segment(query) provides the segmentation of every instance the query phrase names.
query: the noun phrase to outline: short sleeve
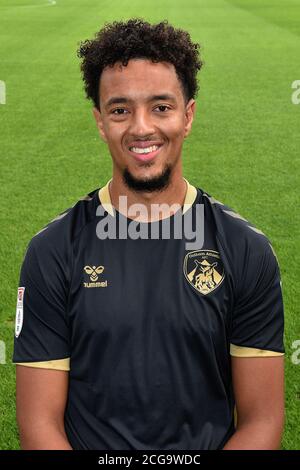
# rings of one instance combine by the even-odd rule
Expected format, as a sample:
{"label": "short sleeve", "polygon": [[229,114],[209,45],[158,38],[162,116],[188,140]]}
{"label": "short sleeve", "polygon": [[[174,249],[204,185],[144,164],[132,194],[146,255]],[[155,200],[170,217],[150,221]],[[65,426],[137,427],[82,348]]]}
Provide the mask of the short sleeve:
{"label": "short sleeve", "polygon": [[27,366],[65,370],[69,370],[70,354],[70,334],[67,313],[68,285],[66,271],[66,264],[57,247],[57,243],[52,242],[42,234],[32,239],[28,246],[21,269],[17,300],[16,311],[13,362]]}
{"label": "short sleeve", "polygon": [[269,241],[263,235],[258,235],[260,241],[258,245],[248,245],[243,261],[243,266],[240,272],[240,277],[232,319],[230,341],[230,355],[240,357],[262,357],[283,355],[285,351],[283,338],[284,332],[284,310],[279,265],[274,251]]}

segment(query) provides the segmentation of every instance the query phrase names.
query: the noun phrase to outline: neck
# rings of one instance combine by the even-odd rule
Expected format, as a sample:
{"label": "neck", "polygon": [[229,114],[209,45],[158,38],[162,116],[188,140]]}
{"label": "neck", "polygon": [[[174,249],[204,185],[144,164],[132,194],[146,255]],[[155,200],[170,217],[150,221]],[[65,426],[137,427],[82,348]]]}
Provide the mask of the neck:
{"label": "neck", "polygon": [[[109,188],[110,196],[112,205],[121,213],[127,217],[140,222],[151,222],[172,216],[184,202],[187,190],[187,184],[183,178],[181,169],[171,174],[169,185],[164,189],[152,192],[144,191],[136,191],[130,188],[124,183],[122,175],[115,171],[113,177],[110,183]],[[143,205],[143,210],[138,210],[134,213],[130,208],[133,204]],[[120,204],[119,196],[126,196],[126,204]],[[165,205],[157,211],[154,210],[155,205]]]}

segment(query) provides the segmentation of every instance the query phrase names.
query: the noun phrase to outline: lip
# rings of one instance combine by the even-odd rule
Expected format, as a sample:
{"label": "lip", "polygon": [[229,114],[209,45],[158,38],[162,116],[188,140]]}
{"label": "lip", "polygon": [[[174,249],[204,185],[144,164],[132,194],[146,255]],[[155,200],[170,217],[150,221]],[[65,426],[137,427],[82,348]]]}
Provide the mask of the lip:
{"label": "lip", "polygon": [[[162,147],[163,147],[163,144],[159,144],[159,148],[156,150],[152,152],[145,154],[139,154],[132,151],[128,149],[129,154],[134,157],[136,161],[141,162],[146,162],[150,161],[156,157],[159,153],[160,152]],[[145,145],[141,148],[145,148],[153,145]],[[130,145],[133,146],[135,145]]]}

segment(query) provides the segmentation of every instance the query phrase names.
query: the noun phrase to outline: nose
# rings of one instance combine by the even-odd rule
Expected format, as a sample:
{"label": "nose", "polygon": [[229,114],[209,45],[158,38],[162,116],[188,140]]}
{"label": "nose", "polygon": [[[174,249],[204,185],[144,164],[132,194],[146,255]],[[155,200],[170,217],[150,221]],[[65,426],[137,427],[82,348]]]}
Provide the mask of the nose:
{"label": "nose", "polygon": [[130,129],[131,134],[137,137],[144,137],[148,135],[155,133],[155,128],[149,111],[143,107],[139,107],[134,111],[131,122]]}

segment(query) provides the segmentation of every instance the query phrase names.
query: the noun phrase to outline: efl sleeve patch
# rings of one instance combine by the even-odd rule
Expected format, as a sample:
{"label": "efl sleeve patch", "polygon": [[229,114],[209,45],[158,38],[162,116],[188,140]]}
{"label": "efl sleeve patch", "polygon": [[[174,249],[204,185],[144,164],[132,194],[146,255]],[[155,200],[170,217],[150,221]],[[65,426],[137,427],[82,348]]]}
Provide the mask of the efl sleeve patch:
{"label": "efl sleeve patch", "polygon": [[16,310],[15,327],[15,337],[18,338],[21,332],[23,324],[23,317],[24,313],[23,306],[25,290],[25,287],[19,287],[18,289],[17,302]]}
{"label": "efl sleeve patch", "polygon": [[42,237],[33,238],[27,250],[21,269],[19,285],[24,287],[19,287],[18,291],[13,358],[14,363],[51,361],[62,358],[70,357],[70,333],[67,315],[67,297],[68,293],[67,284],[63,263],[58,253],[56,244],[48,241]]}

